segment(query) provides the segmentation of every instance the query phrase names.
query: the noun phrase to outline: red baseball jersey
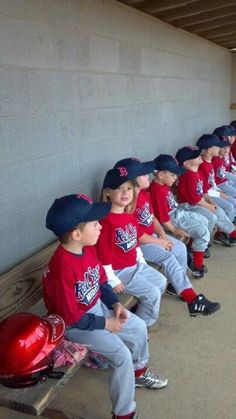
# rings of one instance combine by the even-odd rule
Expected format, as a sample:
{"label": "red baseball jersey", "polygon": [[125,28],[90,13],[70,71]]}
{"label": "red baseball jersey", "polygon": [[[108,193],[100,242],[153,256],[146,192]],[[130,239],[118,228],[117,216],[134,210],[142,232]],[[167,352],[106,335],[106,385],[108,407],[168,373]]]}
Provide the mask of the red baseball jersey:
{"label": "red baseball jersey", "polygon": [[136,205],[135,213],[134,213],[137,218],[139,226],[140,232],[140,236],[146,233],[147,234],[152,235],[154,232],[154,213],[149,192],[144,190],[141,190],[138,195]]}
{"label": "red baseball jersey", "polygon": [[179,177],[178,182],[177,188],[178,198],[180,203],[190,203],[188,204],[194,205],[198,203],[201,199],[203,195],[203,180],[199,172],[194,172],[190,170],[187,170],[186,172]]}
{"label": "red baseball jersey", "polygon": [[60,315],[68,326],[80,320],[86,312],[94,306],[100,297],[100,285],[107,281],[106,274],[102,265],[97,259],[96,250],[93,246],[83,248],[83,254],[79,255],[74,254],[64,249],[60,244],[50,261],[48,267],[43,276],[43,291],[45,304],[49,312]]}
{"label": "red baseball jersey", "polygon": [[227,181],[226,174],[226,169],[225,162],[223,158],[219,156],[217,156],[213,158],[212,163],[214,168],[215,176],[215,180],[217,185],[219,185],[224,183]]}
{"label": "red baseball jersey", "polygon": [[109,265],[111,264],[114,270],[121,269],[130,266],[136,265],[137,261],[136,259],[137,255],[136,249],[138,245],[138,241],[139,231],[137,219],[133,214],[121,213],[123,214],[109,213],[104,219],[100,220],[102,227],[101,233],[97,245],[98,256],[103,265]]}
{"label": "red baseball jersey", "polygon": [[235,140],[231,147],[231,150],[233,158],[236,160],[236,140]]}
{"label": "red baseball jersey", "polygon": [[210,161],[203,160],[199,167],[199,172],[202,178],[203,182],[203,192],[207,194],[208,190],[216,186],[215,175],[214,168],[212,162]]}
{"label": "red baseball jersey", "polygon": [[174,197],[174,196],[170,189],[168,185],[162,185],[153,181],[151,184],[149,189],[150,193],[151,201],[153,208],[155,217],[159,220],[160,223],[162,224],[169,221],[170,219],[169,213],[174,209],[178,208],[178,204]]}
{"label": "red baseball jersey", "polygon": [[228,152],[230,153],[224,156],[223,157],[224,162],[226,170],[226,171],[230,172],[233,164],[234,165],[236,164],[235,160],[231,151]]}

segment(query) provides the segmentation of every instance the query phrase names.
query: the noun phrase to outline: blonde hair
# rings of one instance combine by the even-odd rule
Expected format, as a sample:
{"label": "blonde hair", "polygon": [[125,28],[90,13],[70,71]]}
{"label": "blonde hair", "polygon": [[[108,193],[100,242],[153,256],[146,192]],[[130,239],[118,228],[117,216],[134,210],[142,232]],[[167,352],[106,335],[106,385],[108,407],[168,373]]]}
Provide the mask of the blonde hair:
{"label": "blonde hair", "polygon": [[84,228],[87,223],[88,222],[80,222],[82,223],[78,223],[74,228],[62,235],[58,237],[58,241],[59,240],[61,244],[66,244],[70,241],[71,235],[71,234],[73,231],[78,229],[79,230],[82,232]]}
{"label": "blonde hair", "polygon": [[[127,180],[132,184],[133,188],[133,197],[131,203],[126,206],[124,212],[129,213],[133,213],[135,209],[136,205],[137,197],[138,193],[137,192],[138,182],[135,178],[134,180]],[[102,190],[100,200],[102,202],[111,202],[109,194],[110,190],[114,190],[110,188],[106,188]]]}

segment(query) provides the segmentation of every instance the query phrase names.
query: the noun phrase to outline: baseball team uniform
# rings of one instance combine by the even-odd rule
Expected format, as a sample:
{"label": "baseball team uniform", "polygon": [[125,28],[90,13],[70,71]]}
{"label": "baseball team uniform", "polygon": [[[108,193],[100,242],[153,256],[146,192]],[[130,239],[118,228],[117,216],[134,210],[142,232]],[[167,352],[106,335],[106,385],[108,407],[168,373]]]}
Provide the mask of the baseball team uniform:
{"label": "baseball team uniform", "polygon": [[115,276],[110,276],[108,272],[108,281],[113,288],[121,282],[125,285],[125,293],[138,297],[139,302],[136,314],[144,320],[147,326],[151,325],[158,319],[161,297],[165,290],[167,281],[165,277],[161,273],[147,265],[143,258],[137,261],[138,249],[139,245],[138,240],[139,229],[137,220],[135,216],[127,213],[118,214],[116,213],[109,213],[106,217],[101,220],[102,230],[97,244],[98,256],[105,268],[110,265],[114,272]]}
{"label": "baseball team uniform", "polygon": [[236,188],[236,173],[235,175],[236,169],[236,162],[232,153],[231,150],[230,150],[228,154],[224,156],[223,157],[224,162],[226,170],[226,178],[228,179],[229,185],[234,186],[232,187]]}
{"label": "baseball team uniform", "polygon": [[[187,262],[187,253],[185,244],[178,240],[170,236],[167,236],[169,240],[173,243],[173,247],[171,250],[167,250],[161,246],[155,243],[141,244],[140,245],[144,256],[147,261],[155,263],[163,267],[164,273],[168,280],[173,286],[179,295],[185,289],[192,288],[190,281],[186,274]],[[154,232],[154,214],[149,192],[142,190],[138,194],[135,213],[138,220],[140,231],[140,236],[145,233],[154,237],[158,237]]]}
{"label": "baseball team uniform", "polygon": [[192,249],[195,251],[204,251],[207,247],[210,240],[210,235],[208,227],[208,220],[203,216],[192,211],[187,211],[183,208],[180,207],[168,185],[162,185],[153,181],[150,186],[149,190],[154,213],[154,214],[161,224],[171,221],[173,225],[186,231],[192,239]]}
{"label": "baseball team uniform", "polygon": [[[220,197],[220,188],[216,185],[214,169],[213,165],[211,161],[203,160],[199,167],[199,172],[202,178],[203,182],[203,194],[207,193],[211,198],[215,204],[222,208],[230,220],[233,221],[236,215],[236,200],[230,196],[225,199]],[[218,194],[218,196],[215,195]]]}
{"label": "baseball team uniform", "polygon": [[203,181],[202,177],[199,172],[193,172],[192,170],[188,170],[179,177],[178,186],[178,196],[181,207],[187,211],[192,211],[198,214],[200,214],[206,217],[208,221],[208,227],[210,232],[212,232],[215,225],[222,231],[228,234],[234,231],[234,226],[225,213],[219,206],[214,213],[206,208],[197,204],[202,198],[204,193],[203,188]]}
{"label": "baseball team uniform", "polygon": [[114,414],[121,416],[136,410],[134,399],[135,385],[134,370],[138,370],[147,365],[148,357],[147,331],[145,323],[137,316],[128,311],[128,321],[124,323],[122,331],[117,333],[111,333],[105,329],[105,318],[112,315],[111,306],[119,300],[107,282],[107,278],[102,264],[98,261],[94,247],[85,247],[81,255],[71,253],[59,245],[46,270],[43,277],[43,287],[45,304],[49,312],[60,315],[66,323],[66,338],[86,345],[92,350],[105,356],[111,368],[112,373],[109,385]]}
{"label": "baseball team uniform", "polygon": [[229,181],[227,177],[227,172],[224,158],[220,156],[217,156],[213,158],[212,163],[214,168],[215,174],[215,178],[217,186],[224,192],[228,195],[234,198],[236,198],[236,187],[231,184],[233,183]]}

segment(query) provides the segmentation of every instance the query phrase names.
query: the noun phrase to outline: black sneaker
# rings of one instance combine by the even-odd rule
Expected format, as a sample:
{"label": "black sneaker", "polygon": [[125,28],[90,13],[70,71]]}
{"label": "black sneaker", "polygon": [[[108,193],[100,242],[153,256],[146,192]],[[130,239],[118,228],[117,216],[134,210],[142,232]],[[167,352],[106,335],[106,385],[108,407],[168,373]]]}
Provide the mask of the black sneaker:
{"label": "black sneaker", "polygon": [[166,290],[166,293],[173,296],[178,296],[178,295],[174,287],[173,287],[171,283],[168,283]]}
{"label": "black sneaker", "polygon": [[209,247],[207,247],[204,252],[204,258],[208,258],[212,255],[211,254],[209,250]]}
{"label": "black sneaker", "polygon": [[199,279],[205,276],[204,275],[206,272],[207,274],[207,269],[205,265],[204,265],[200,268],[195,267],[194,262],[192,261],[188,264],[188,268],[194,277]]}
{"label": "black sneaker", "polygon": [[212,314],[218,310],[219,310],[220,306],[221,305],[217,302],[212,302],[205,298],[204,294],[199,294],[188,306],[190,316],[204,315],[202,316],[204,316]]}
{"label": "black sneaker", "polygon": [[220,244],[227,247],[231,247],[233,244],[230,243],[230,239],[228,234],[221,232],[217,232],[214,237],[213,242],[219,244]]}
{"label": "black sneaker", "polygon": [[[132,419],[139,419],[139,415],[135,412],[129,414],[128,413],[127,418]],[[116,416],[118,415],[113,414],[112,419],[119,419],[121,416]],[[121,417],[123,418],[127,416],[123,416]]]}

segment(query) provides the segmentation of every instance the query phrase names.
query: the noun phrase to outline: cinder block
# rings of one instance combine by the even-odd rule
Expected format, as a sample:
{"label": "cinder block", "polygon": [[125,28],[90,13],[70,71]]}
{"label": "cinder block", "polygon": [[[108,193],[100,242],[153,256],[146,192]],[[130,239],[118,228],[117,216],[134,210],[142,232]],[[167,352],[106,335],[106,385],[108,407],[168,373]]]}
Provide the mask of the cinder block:
{"label": "cinder block", "polygon": [[139,74],[140,73],[141,65],[141,48],[138,46],[133,45],[128,43],[120,42],[119,49],[119,71],[122,72],[126,72]]}
{"label": "cinder block", "polygon": [[14,66],[16,68],[22,67],[23,68],[44,68],[55,67],[56,59],[56,50],[53,43],[53,38],[50,27],[47,24],[34,22],[30,20],[19,19],[7,16],[0,16],[0,65]]}
{"label": "cinder block", "polygon": [[0,93],[0,116],[10,116],[19,114],[30,113],[30,101],[29,78],[29,70],[10,68],[0,68],[0,86],[1,84]]}

